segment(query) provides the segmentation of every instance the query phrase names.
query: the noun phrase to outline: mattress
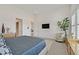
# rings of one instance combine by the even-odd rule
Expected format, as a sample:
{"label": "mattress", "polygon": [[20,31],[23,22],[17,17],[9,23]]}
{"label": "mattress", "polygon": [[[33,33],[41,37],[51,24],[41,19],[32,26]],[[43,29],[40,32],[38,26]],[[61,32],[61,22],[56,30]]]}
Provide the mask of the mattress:
{"label": "mattress", "polygon": [[9,40],[9,38],[4,40],[6,40],[6,45],[10,47],[11,50],[13,55],[38,55],[43,49],[46,45],[44,40],[40,38],[27,36],[23,36],[15,38],[10,38]]}

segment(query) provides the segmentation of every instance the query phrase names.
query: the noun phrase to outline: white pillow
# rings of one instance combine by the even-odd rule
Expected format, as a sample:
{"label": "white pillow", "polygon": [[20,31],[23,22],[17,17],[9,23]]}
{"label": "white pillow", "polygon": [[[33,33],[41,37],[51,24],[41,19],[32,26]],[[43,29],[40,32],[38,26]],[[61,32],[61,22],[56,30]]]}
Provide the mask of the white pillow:
{"label": "white pillow", "polygon": [[11,49],[7,46],[6,47],[6,43],[5,40],[1,38],[0,41],[0,55],[12,55]]}
{"label": "white pillow", "polygon": [[6,45],[5,42],[5,40],[4,39],[0,39],[0,46],[5,45]]}

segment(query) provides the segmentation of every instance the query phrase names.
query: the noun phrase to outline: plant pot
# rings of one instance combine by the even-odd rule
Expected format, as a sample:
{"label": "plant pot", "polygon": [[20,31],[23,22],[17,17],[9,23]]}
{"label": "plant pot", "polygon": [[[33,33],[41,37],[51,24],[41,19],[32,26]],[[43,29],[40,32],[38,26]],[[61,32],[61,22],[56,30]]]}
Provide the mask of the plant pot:
{"label": "plant pot", "polygon": [[57,40],[55,40],[56,42],[61,43],[65,43],[65,40],[61,41]]}

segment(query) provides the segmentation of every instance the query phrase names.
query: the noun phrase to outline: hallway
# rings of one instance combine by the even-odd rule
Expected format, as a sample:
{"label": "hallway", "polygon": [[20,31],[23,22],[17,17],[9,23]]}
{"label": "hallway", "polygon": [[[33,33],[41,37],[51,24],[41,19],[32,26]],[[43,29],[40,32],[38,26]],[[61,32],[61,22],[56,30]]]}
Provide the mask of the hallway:
{"label": "hallway", "polygon": [[55,42],[54,39],[51,47],[47,54],[48,55],[69,55],[67,54],[66,45],[63,43],[61,43]]}

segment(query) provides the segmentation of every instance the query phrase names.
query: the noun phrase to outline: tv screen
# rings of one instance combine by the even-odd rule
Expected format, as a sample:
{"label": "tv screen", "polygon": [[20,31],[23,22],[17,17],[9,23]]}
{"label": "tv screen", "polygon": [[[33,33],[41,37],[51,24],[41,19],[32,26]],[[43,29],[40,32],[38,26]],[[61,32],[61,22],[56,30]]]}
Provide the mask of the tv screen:
{"label": "tv screen", "polygon": [[42,24],[42,29],[49,29],[49,24]]}

